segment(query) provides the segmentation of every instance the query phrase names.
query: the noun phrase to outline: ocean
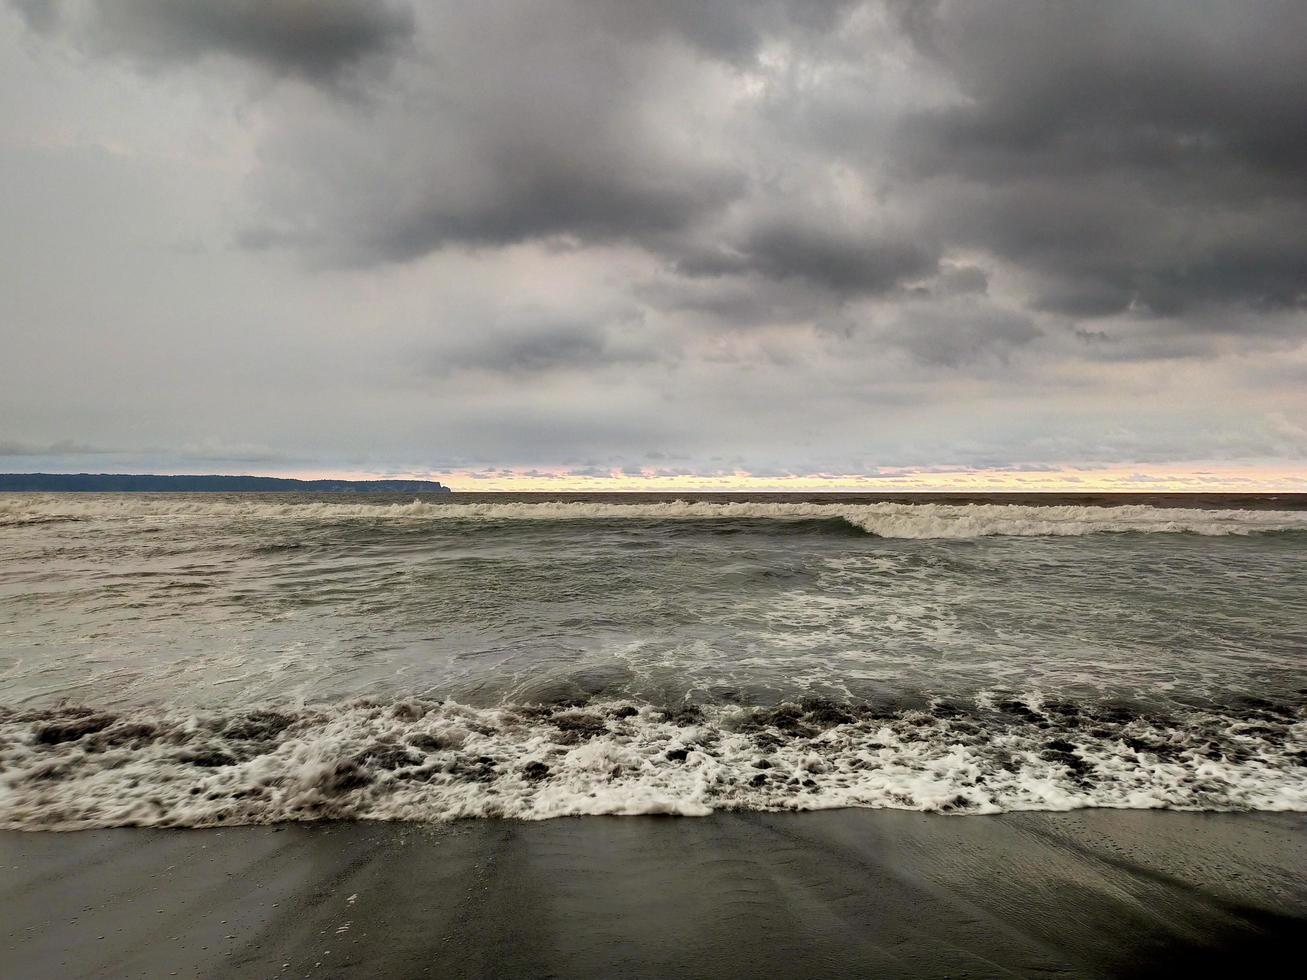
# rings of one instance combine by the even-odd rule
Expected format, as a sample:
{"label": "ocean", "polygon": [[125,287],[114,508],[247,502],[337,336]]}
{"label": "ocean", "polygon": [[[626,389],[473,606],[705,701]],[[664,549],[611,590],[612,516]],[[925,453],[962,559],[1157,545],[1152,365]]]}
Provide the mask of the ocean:
{"label": "ocean", "polygon": [[432,498],[324,495],[0,495],[0,828],[192,827],[338,819],[445,821],[456,818],[881,808],[969,814],[1090,807],[1307,811],[1307,513],[1300,500],[1160,500],[1142,504],[1053,498],[1015,503],[768,496],[454,495]]}

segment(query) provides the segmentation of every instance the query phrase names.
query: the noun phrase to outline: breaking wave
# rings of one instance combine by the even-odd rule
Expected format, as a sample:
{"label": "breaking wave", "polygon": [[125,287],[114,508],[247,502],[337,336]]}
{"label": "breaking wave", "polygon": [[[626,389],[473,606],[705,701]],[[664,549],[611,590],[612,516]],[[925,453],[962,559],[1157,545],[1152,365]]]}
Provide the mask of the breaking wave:
{"label": "breaking wave", "polygon": [[668,708],[622,702],[485,708],[414,699],[207,715],[139,709],[124,713],[70,706],[27,712],[0,709],[0,828],[62,830],[124,826],[200,827],[330,819],[443,821],[460,818],[544,818],[585,814],[706,814],[715,810],[806,810],[846,807],[881,807],[963,814],[1098,807],[1204,810],[1307,810],[1307,717],[1302,706],[1249,701],[1235,709],[1197,710],[1171,717],[1118,704],[1080,704],[1032,695],[1013,697],[989,695],[965,703],[936,701],[916,709],[887,710],[819,699],[762,708],[686,705]]}
{"label": "breaking wave", "polygon": [[14,495],[0,498],[0,527],[75,521],[300,521],[309,523],[459,521],[486,522],[549,521],[786,521],[792,524],[817,520],[840,521],[865,533],[884,538],[972,538],[995,535],[1021,536],[1082,535],[1101,533],[1187,533],[1212,536],[1307,531],[1307,511],[1176,508],[1135,505],[1114,506],[908,503],[829,504],[819,503],[677,501],[646,503],[549,502],[529,503],[369,503],[130,496],[84,498]]}

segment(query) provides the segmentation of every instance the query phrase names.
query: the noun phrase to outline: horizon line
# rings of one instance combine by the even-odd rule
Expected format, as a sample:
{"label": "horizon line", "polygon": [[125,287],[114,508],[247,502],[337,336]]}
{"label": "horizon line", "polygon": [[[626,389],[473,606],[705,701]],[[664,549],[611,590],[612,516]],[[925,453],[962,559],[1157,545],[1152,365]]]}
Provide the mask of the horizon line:
{"label": "horizon line", "polygon": [[1102,465],[1071,464],[992,467],[888,467],[869,473],[812,473],[756,474],[743,470],[705,474],[590,467],[584,472],[505,467],[453,468],[439,472],[428,470],[303,469],[251,472],[222,467],[210,472],[168,467],[142,472],[51,469],[4,472],[0,476],[34,475],[75,476],[245,477],[309,481],[388,482],[437,482],[456,492],[506,492],[592,493],[596,492],[791,493],[1242,493],[1263,494],[1307,492],[1307,466],[1285,462],[1231,463],[1204,461],[1190,464],[1129,463]]}

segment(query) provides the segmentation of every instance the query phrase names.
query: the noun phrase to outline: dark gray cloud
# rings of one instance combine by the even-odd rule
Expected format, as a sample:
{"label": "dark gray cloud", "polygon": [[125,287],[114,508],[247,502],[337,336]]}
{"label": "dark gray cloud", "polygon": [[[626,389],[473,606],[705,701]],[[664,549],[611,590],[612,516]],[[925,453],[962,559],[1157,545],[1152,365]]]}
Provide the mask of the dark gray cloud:
{"label": "dark gray cloud", "polygon": [[900,232],[897,237],[873,230],[842,227],[836,218],[821,224],[812,216],[787,221],[765,220],[749,230],[743,240],[711,250],[697,250],[675,262],[676,271],[688,276],[753,275],[772,280],[796,280],[825,288],[840,296],[883,293],[909,279],[927,276],[935,270],[939,257],[908,232]]}
{"label": "dark gray cloud", "polygon": [[44,32],[50,31],[59,23],[60,7],[57,0],[10,0],[11,5],[18,11],[32,29]]}
{"label": "dark gray cloud", "polygon": [[517,376],[554,371],[589,371],[607,367],[648,363],[668,356],[668,352],[658,350],[642,332],[642,323],[638,315],[629,312],[608,321],[560,320],[548,317],[518,316],[506,323],[484,324],[450,339],[424,359],[427,369],[436,376],[467,369]]}
{"label": "dark gray cloud", "polygon": [[425,9],[421,52],[396,75],[392,96],[360,103],[332,100],[308,118],[292,118],[266,142],[256,185],[262,206],[247,243],[293,243],[333,263],[365,265],[410,260],[452,245],[491,247],[562,235],[584,243],[628,241],[650,246],[716,214],[744,192],[747,180],[738,161],[697,144],[684,108],[650,104],[649,92],[681,85],[692,99],[695,76],[678,78],[678,69],[694,70],[700,59],[688,52],[669,56],[657,44],[623,43],[601,32],[596,41],[593,4],[581,1],[556,5],[446,5]]}
{"label": "dark gray cloud", "polygon": [[[949,252],[987,252],[1025,276],[1033,309],[1087,319],[1122,314],[1165,316],[1226,305],[1266,310],[1304,305],[1307,279],[1307,136],[1291,120],[1307,102],[1307,75],[1294,43],[1301,5],[1270,3],[1248,11],[1221,4],[1205,27],[1184,16],[1182,7],[997,5],[980,14],[973,5],[945,2],[896,8],[905,39],[953,91],[928,106],[901,109],[888,129],[875,125],[887,112],[874,98],[875,67],[845,34],[851,5],[833,4],[803,19],[788,4],[640,7],[580,1],[552,7],[547,21],[531,11],[441,14],[427,39],[429,55],[450,74],[433,74],[427,61],[411,76],[398,113],[338,107],[339,120],[289,129],[267,149],[261,183],[267,204],[245,241],[291,243],[346,264],[405,261],[451,245],[487,247],[561,235],[583,243],[627,241],[649,250],[682,276],[788,283],[810,301],[812,288],[829,292],[829,303],[888,292],[929,275]],[[793,62],[753,119],[720,116],[781,146],[820,153],[805,119],[842,119],[843,158],[870,194],[887,185],[903,213],[890,223],[834,213],[825,199],[830,172],[797,164],[778,181],[775,162],[706,125],[695,80],[728,83],[780,38]],[[800,70],[852,79],[860,99],[787,77]],[[719,290],[698,290],[699,302],[726,312],[741,290],[724,280]],[[859,147],[849,133],[867,132],[875,147]],[[594,46],[594,25],[611,41]]]}
{"label": "dark gray cloud", "polygon": [[1099,4],[940,3],[899,5],[902,22],[920,52],[957,84],[957,99],[904,117],[894,163],[899,172],[936,189],[943,204],[930,215],[937,232],[964,246],[985,249],[1021,266],[1032,277],[1039,306],[1077,316],[1105,315],[1130,309],[1168,316],[1215,303],[1267,308],[1307,305],[1307,129],[1300,123],[1307,103],[1307,63],[1300,38],[1307,36],[1307,7],[1295,2],[1139,4],[1113,1]]}
{"label": "dark gray cloud", "polygon": [[106,0],[10,0],[34,29],[46,33],[64,32],[91,53],[124,56],[145,65],[165,65],[189,62],[218,54],[248,60],[279,73],[295,73],[322,79],[374,55],[388,52],[411,35],[414,25],[411,8],[402,0]]}
{"label": "dark gray cloud", "polygon": [[[554,236],[572,236],[586,243],[622,241],[646,242],[681,230],[704,215],[716,211],[736,195],[740,181],[729,171],[686,161],[656,159],[630,153],[624,145],[590,146],[592,153],[551,162],[540,155],[548,149],[525,137],[517,146],[510,135],[503,145],[479,147],[473,152],[486,154],[471,164],[472,171],[449,175],[448,190],[438,190],[399,213],[375,212],[344,241],[342,226],[315,222],[306,228],[293,223],[285,238],[294,242],[299,235],[312,247],[324,245],[344,261],[363,264],[410,260],[450,245],[495,246]],[[359,186],[375,180],[369,189],[379,196],[387,195],[390,173],[357,174]],[[433,159],[433,171],[447,161]],[[473,182],[481,188],[463,190]]]}
{"label": "dark gray cloud", "polygon": [[[1206,183],[1222,172],[1221,189],[1255,198],[1273,175],[1286,178],[1285,190],[1301,194],[1307,144],[1297,123],[1307,84],[1300,40],[1307,29],[1307,10],[1292,0],[1194,4],[1178,0],[1142,4],[1113,0],[1089,5],[1003,0],[985,6],[945,0],[905,6],[904,23],[917,46],[956,80],[963,99],[921,118],[927,140],[917,147],[912,160],[933,170],[963,169],[968,175],[1003,180],[1031,174],[1085,175],[1119,167],[1166,176],[1168,184],[1192,178]],[[1246,186],[1250,175],[1260,178],[1257,189]]]}
{"label": "dark gray cloud", "polygon": [[900,312],[892,325],[881,334],[880,338],[904,349],[915,359],[924,365],[954,368],[989,359],[1005,362],[1016,352],[1036,340],[1042,333],[1029,316],[984,304],[968,302],[914,308],[909,305]]}
{"label": "dark gray cloud", "polygon": [[656,3],[630,3],[625,0],[579,0],[579,5],[585,16],[623,40],[645,42],[669,38],[678,40],[710,55],[741,63],[752,61],[763,43],[777,36],[792,40],[819,37],[832,29],[857,6],[856,0],[724,0],[714,3],[704,3],[699,0],[662,0]]}
{"label": "dark gray cloud", "polygon": [[[333,263],[366,265],[414,259],[449,246],[494,247],[550,237],[636,243],[686,277],[748,277],[828,290],[832,300],[883,293],[931,273],[942,255],[961,250],[989,253],[1025,274],[1035,308],[1087,319],[1126,312],[1171,316],[1203,306],[1300,307],[1307,301],[1307,59],[1301,56],[1307,9],[1292,0],[1206,5],[1200,17],[1184,2],[1066,5],[1007,0],[982,6],[963,2],[856,4],[852,0],[631,4],[608,0],[425,6],[355,0],[65,0],[61,5],[12,0],[35,28],[70,35],[91,52],[122,53],[149,63],[183,62],[222,52],[288,72],[321,77],[414,37],[413,52],[389,90],[361,102],[328,97],[311,111],[284,114],[265,140],[255,180],[260,207],[238,239],[249,246],[290,245]],[[833,159],[841,159],[872,201],[888,189],[903,213],[892,222],[843,215],[828,202]],[[925,104],[885,97],[883,61],[899,35],[933,76]],[[731,91],[754,81],[758,99]]]}

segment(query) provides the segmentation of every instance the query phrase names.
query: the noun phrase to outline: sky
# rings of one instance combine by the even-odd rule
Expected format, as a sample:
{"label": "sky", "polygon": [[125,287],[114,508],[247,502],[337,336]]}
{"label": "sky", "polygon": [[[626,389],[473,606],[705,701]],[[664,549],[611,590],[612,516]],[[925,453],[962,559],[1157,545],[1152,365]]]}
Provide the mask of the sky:
{"label": "sky", "polygon": [[1300,0],[1039,2],[487,0],[0,0],[0,471],[257,473],[293,475],[430,476],[463,489],[1179,488],[1307,489],[1307,8]]}

